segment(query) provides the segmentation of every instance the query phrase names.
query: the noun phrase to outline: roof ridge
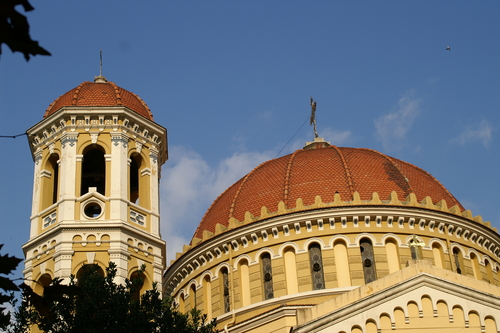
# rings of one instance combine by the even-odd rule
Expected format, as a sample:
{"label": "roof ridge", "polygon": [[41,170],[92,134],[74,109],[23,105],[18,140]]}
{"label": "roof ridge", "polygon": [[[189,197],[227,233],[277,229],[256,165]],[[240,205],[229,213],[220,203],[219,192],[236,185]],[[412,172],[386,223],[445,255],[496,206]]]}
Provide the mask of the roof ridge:
{"label": "roof ridge", "polygon": [[334,146],[336,145],[331,145],[329,148],[335,149],[341,160],[344,167],[345,172],[348,180],[349,188],[351,193],[351,197],[354,193],[354,185],[352,179],[351,173],[346,161],[341,151],[340,152],[340,147]]}
{"label": "roof ridge", "polygon": [[73,97],[71,101],[72,106],[77,104],[79,94],[83,85],[87,83],[89,83],[89,81],[84,81],[78,86],[74,89]]}
{"label": "roof ridge", "polygon": [[115,93],[116,103],[118,105],[123,105],[122,102],[121,95],[119,89],[119,88],[114,82],[110,81],[104,83],[109,83],[111,84]]}
{"label": "roof ridge", "polygon": [[291,154],[287,164],[287,169],[285,177],[284,192],[284,202],[286,206],[288,206],[288,202],[289,184],[291,167],[293,163],[293,161],[296,155],[301,150],[297,150]]}
{"label": "roof ridge", "polygon": [[236,202],[240,193],[248,178],[259,168],[265,164],[274,160],[269,160],[271,161],[266,161],[260,164],[250,171],[243,179],[234,196],[230,206],[228,220],[232,217],[233,217],[233,214]]}
{"label": "roof ridge", "polygon": [[124,90],[136,97],[141,103],[144,106],[152,120],[153,120],[153,115],[150,109],[145,101],[139,96],[133,92],[127,90],[123,88],[119,87],[119,88]]}

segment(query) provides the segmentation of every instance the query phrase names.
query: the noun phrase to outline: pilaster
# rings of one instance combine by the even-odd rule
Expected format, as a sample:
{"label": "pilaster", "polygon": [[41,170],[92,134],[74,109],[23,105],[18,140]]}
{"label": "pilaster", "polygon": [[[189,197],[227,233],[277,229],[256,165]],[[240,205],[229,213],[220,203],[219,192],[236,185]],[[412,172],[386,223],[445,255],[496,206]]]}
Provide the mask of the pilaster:
{"label": "pilaster", "polygon": [[39,233],[38,226],[38,218],[36,217],[39,211],[40,207],[40,198],[41,182],[40,175],[42,167],[43,150],[39,147],[34,154],[35,167],[34,168],[34,176],[32,203],[32,210],[31,214],[32,216],[31,220],[30,233],[30,238],[35,237]]}
{"label": "pilaster", "polygon": [[159,213],[159,151],[151,146],[150,151],[150,156],[151,174],[150,178],[151,190],[150,194],[151,196],[151,209],[152,213],[151,218],[151,230],[152,234],[159,237],[160,233],[159,218],[157,217]]}
{"label": "pilaster", "polygon": [[63,200],[58,209],[58,222],[64,221],[73,220],[75,216],[74,209],[74,203],[76,199],[76,175],[77,163],[76,165],[77,154],[78,132],[64,132],[61,137],[62,156],[60,158],[60,170],[59,174],[60,180],[58,200]]}
{"label": "pilaster", "polygon": [[70,276],[73,272],[72,271],[72,259],[74,252],[72,249],[66,249],[56,249],[56,252],[54,254],[53,259],[55,263],[54,265],[55,271],[54,273],[56,277],[63,279],[63,284],[68,284],[70,281]]}
{"label": "pilaster", "polygon": [[111,166],[109,175],[111,179],[110,200],[110,219],[116,219],[127,220],[127,207],[126,202],[128,199],[128,165],[127,161],[128,135],[122,132],[111,132],[111,152],[110,156],[111,162]]}
{"label": "pilaster", "polygon": [[124,284],[128,273],[128,262],[130,257],[130,253],[128,252],[127,247],[120,242],[111,242],[111,248],[108,250],[110,261],[116,264],[117,270],[117,274],[115,279],[115,283]]}

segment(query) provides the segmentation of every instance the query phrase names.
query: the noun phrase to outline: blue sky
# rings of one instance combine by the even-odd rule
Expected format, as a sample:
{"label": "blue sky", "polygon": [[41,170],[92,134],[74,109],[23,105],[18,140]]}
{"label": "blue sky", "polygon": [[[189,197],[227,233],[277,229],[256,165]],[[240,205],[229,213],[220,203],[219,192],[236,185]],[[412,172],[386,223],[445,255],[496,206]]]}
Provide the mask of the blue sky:
{"label": "blue sky", "polygon": [[[312,128],[307,123],[297,132],[310,113],[309,96],[317,101],[318,134],[336,145],[371,148],[414,164],[431,173],[468,209],[500,228],[499,188],[500,66],[500,1],[486,1],[154,1],[46,1],[32,0],[35,11],[28,13],[32,37],[52,53],[51,57],[36,56],[26,63],[21,54],[12,54],[4,44],[0,61],[0,135],[15,135],[23,132],[41,120],[45,110],[52,101],[69,90],[99,74],[99,49],[103,50],[103,75],[120,86],[139,95],[151,108],[156,122],[168,128],[170,159],[163,167],[161,189],[162,233],[167,242],[169,260],[189,241],[206,209],[223,190],[263,161],[274,158],[290,139],[296,134],[280,155],[291,153],[313,138]],[[26,137],[0,140],[3,161],[0,165],[0,243],[6,243],[3,251],[22,257],[21,245],[28,240],[33,176],[33,164]]]}

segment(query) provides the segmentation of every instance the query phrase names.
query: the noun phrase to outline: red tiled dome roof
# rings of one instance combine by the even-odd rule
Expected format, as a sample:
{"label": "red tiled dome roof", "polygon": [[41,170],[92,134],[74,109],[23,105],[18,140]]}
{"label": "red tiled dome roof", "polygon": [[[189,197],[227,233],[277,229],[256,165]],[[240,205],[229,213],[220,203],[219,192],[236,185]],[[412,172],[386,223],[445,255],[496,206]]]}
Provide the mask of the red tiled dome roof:
{"label": "red tiled dome roof", "polygon": [[324,203],[332,202],[337,191],[343,201],[352,201],[354,191],[358,192],[361,200],[371,200],[373,192],[377,192],[381,201],[388,198],[393,190],[403,201],[410,193],[414,193],[419,202],[429,195],[434,204],[444,199],[449,207],[457,205],[463,212],[463,207],[453,195],[437,180],[429,173],[409,163],[388,156],[374,150],[359,148],[343,148],[331,146],[325,148],[300,150],[288,155],[262,163],[248,174],[231,186],[216,199],[206,213],[193,237],[202,239],[204,229],[214,233],[216,224],[227,226],[229,219],[233,217],[240,221],[244,220],[245,212],[249,211],[253,216],[260,216],[262,207],[265,206],[272,212],[278,211],[278,202],[283,201],[288,208],[294,207],[297,199],[302,198],[304,206],[313,205],[318,194]]}
{"label": "red tiled dome roof", "polygon": [[83,82],[77,87],[69,91],[58,98],[48,107],[44,115],[44,118],[58,111],[61,107],[70,106],[124,106],[153,121],[152,113],[144,101],[137,95],[122,88],[111,82],[106,82],[105,79],[100,82]]}

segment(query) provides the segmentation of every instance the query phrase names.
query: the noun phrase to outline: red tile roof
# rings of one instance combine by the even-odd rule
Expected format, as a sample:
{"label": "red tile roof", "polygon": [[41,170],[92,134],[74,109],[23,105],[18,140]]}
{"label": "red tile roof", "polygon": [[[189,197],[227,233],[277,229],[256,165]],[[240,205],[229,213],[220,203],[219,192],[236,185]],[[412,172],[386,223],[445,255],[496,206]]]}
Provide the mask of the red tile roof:
{"label": "red tile roof", "polygon": [[54,113],[63,107],[68,106],[124,106],[153,121],[152,113],[144,101],[137,95],[122,88],[111,82],[101,82],[97,83],[88,81],[82,83],[77,87],[69,91],[58,98],[48,107],[44,115],[44,118]]}
{"label": "red tile roof", "polygon": [[278,204],[281,200],[290,208],[295,207],[296,199],[302,198],[304,206],[314,205],[315,196],[320,195],[324,203],[333,202],[337,191],[343,201],[352,201],[354,192],[359,192],[361,200],[370,200],[373,192],[377,192],[381,200],[387,200],[393,190],[402,201],[411,193],[415,193],[418,202],[429,196],[435,204],[444,199],[449,207],[457,205],[463,211],[463,207],[453,195],[437,180],[427,172],[409,163],[388,156],[374,150],[359,148],[344,148],[330,146],[326,148],[299,150],[292,154],[268,161],[263,163],[230,187],[216,199],[206,213],[193,237],[202,239],[204,229],[214,233],[216,224],[227,226],[229,219],[233,217],[240,221],[244,220],[245,211],[249,211],[253,216],[261,216],[261,206],[265,206],[272,212],[278,211]]}

